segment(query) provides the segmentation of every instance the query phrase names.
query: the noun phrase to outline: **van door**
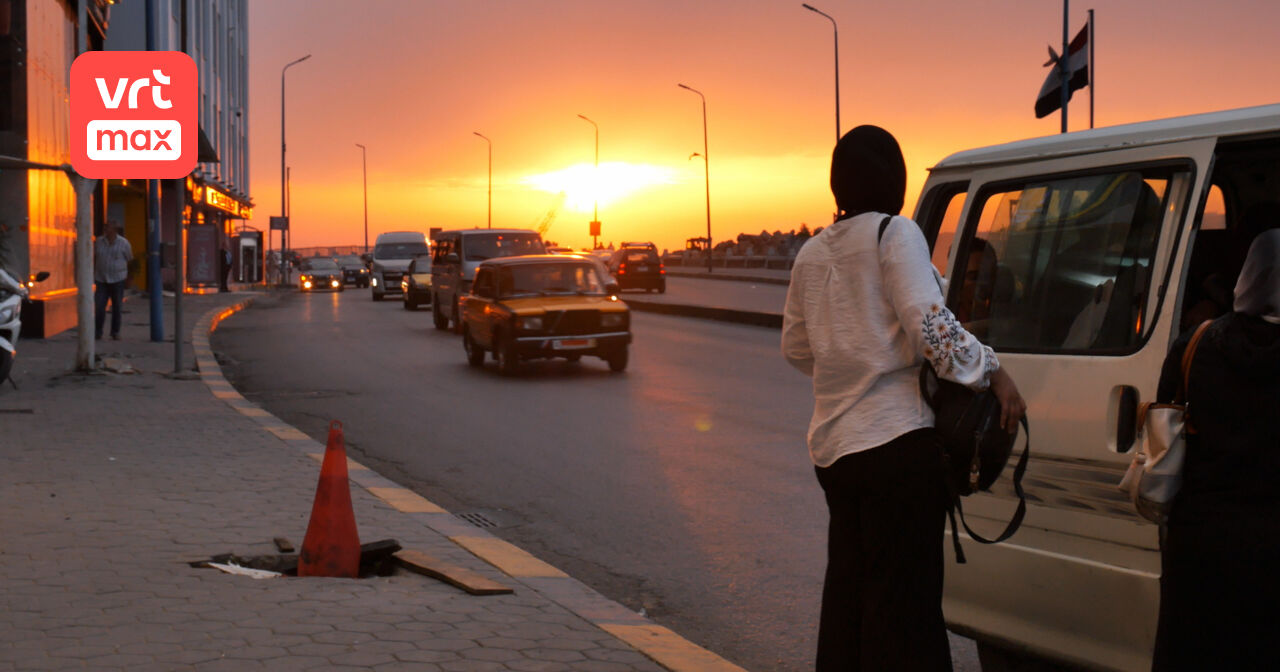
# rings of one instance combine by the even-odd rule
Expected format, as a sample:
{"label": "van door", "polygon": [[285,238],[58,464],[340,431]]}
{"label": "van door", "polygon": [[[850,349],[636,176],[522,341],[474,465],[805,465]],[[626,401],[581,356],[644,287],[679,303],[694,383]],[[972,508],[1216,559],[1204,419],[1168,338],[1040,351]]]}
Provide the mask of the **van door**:
{"label": "van door", "polygon": [[[1026,399],[1033,449],[1024,484],[1030,503],[1023,527],[1010,542],[988,547],[966,541],[969,564],[948,567],[944,607],[950,627],[988,646],[998,643],[1053,659],[1119,670],[1147,668],[1154,635],[1159,565],[1156,527],[1140,520],[1115,486],[1128,462],[1137,403],[1154,398],[1160,368],[1172,338],[1178,282],[1190,227],[1213,156],[1212,139],[970,168],[945,168],[931,176],[921,202],[922,228],[929,234],[945,233],[946,213],[958,207],[944,196],[962,193],[961,224],[948,257],[948,305],[970,332],[994,348]],[[996,533],[1013,512],[1013,493],[1007,475],[987,493],[965,499],[965,513],[977,532]]]}

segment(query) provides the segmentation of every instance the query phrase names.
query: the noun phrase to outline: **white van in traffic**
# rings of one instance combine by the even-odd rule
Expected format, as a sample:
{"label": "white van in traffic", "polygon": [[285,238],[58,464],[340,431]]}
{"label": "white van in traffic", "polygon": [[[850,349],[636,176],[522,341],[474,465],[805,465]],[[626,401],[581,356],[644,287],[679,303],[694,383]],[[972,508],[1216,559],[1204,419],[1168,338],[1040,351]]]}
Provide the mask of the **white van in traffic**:
{"label": "white van in traffic", "polygon": [[495,258],[545,253],[544,244],[538,232],[524,229],[466,229],[438,232],[433,237],[432,276],[433,325],[438,329],[447,329],[451,321],[455,329],[461,329],[459,298],[468,292],[476,269],[482,261]]}
{"label": "white van in traffic", "polygon": [[[1260,224],[1254,215],[1280,202],[1280,104],[1062,134],[952,154],[932,168],[914,215],[932,246],[935,265],[950,279],[947,302],[969,330],[996,349],[1027,400],[1033,457],[1023,482],[1031,505],[1019,533],[1008,542],[991,546],[965,543],[968,564],[947,566],[944,609],[950,630],[977,640],[984,671],[1021,668],[1037,661],[1101,670],[1149,670],[1158,606],[1160,564],[1157,527],[1138,517],[1116,486],[1130,460],[1139,403],[1154,399],[1161,366],[1172,340],[1195,323],[1230,311],[1231,264]],[[966,499],[965,511],[978,533],[999,531],[1016,504],[1006,477],[989,492]]]}
{"label": "white van in traffic", "polygon": [[381,301],[386,294],[398,294],[402,292],[401,281],[414,257],[431,253],[426,234],[419,232],[387,232],[377,236],[374,250],[372,254],[371,273],[369,283],[372,301]]}

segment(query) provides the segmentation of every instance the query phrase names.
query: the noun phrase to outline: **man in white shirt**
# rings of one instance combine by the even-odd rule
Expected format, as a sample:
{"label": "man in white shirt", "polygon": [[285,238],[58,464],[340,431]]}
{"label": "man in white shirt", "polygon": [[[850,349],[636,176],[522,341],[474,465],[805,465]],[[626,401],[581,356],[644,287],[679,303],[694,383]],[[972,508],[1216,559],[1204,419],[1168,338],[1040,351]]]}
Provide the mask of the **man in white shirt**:
{"label": "man in white shirt", "polygon": [[122,317],[121,308],[125,284],[129,274],[128,264],[133,258],[131,246],[128,240],[119,234],[119,223],[114,220],[108,220],[104,228],[104,234],[95,241],[94,267],[95,291],[95,339],[101,339],[105,320],[107,303],[110,302],[112,307],[111,338],[119,341]]}

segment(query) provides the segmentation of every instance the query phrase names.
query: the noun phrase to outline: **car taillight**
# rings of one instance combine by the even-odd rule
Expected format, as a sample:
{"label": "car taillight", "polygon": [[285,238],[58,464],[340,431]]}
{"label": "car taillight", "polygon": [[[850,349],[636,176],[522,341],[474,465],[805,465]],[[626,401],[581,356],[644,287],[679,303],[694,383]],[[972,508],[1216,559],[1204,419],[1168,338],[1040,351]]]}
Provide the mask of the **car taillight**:
{"label": "car taillight", "polygon": [[660,261],[659,267],[660,271],[659,269],[660,274],[665,274],[665,264],[661,262]]}

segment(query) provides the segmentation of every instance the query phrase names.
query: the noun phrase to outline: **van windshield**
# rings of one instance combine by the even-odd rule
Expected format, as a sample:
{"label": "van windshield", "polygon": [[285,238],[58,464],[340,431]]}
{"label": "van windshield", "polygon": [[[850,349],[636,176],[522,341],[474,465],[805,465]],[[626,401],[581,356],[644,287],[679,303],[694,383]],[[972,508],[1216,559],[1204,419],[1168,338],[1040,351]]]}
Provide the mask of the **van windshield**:
{"label": "van windshield", "polygon": [[535,233],[481,233],[462,236],[462,244],[466,261],[482,261],[495,258],[545,253],[545,249],[539,235]]}
{"label": "van windshield", "polygon": [[384,243],[376,245],[373,255],[375,259],[411,259],[419,255],[430,253],[429,247],[424,243],[420,242],[405,242],[403,243]]}

